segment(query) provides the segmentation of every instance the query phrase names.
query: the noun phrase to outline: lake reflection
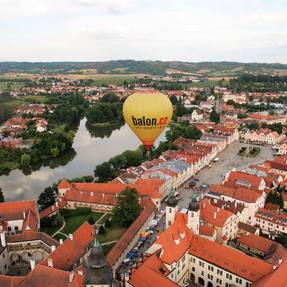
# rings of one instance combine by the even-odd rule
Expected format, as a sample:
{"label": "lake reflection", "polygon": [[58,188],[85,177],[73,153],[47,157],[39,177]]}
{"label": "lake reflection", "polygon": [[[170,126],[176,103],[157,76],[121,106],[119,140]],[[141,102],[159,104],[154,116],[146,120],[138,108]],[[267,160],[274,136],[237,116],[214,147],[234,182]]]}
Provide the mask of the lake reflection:
{"label": "lake reflection", "polygon": [[[37,199],[39,194],[43,191],[44,188],[63,178],[73,178],[85,175],[93,174],[93,171],[96,165],[108,160],[112,157],[128,149],[135,149],[141,144],[135,135],[131,131],[127,125],[122,126],[122,127],[111,132],[111,136],[109,138],[105,137],[104,138],[92,137],[86,127],[86,119],[82,119],[80,123],[79,128],[75,137],[73,147],[74,151],[62,156],[55,160],[49,162],[50,167],[46,166],[41,167],[39,170],[33,171],[34,167],[29,171],[25,171],[26,175],[25,176],[21,170],[12,170],[8,176],[0,176],[0,184],[6,200],[10,200]],[[166,138],[163,133],[156,143]]]}

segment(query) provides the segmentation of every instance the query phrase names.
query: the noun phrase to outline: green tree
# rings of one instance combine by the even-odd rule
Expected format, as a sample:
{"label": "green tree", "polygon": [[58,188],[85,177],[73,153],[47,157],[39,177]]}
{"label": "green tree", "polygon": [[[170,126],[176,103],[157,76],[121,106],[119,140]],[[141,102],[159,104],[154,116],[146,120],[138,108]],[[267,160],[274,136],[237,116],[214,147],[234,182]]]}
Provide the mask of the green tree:
{"label": "green tree", "polygon": [[97,165],[94,171],[94,174],[98,182],[105,182],[113,179],[114,173],[111,164],[108,162],[104,162],[104,163]]}
{"label": "green tree", "polygon": [[46,187],[43,192],[39,195],[38,202],[37,200],[39,207],[40,205],[40,210],[42,210],[54,204],[55,203],[58,191],[57,186],[55,183],[53,186]]}
{"label": "green tree", "polygon": [[193,125],[186,127],[183,134],[183,137],[190,139],[200,139],[202,135],[202,132]]}
{"label": "green tree", "polygon": [[279,205],[281,209],[282,208],[284,207],[284,203],[281,193],[275,191],[273,192],[269,192],[269,193],[266,199],[266,203],[270,203]]}
{"label": "green tree", "polygon": [[214,108],[213,108],[211,112],[210,113],[210,121],[214,122],[215,123],[219,123],[220,121],[220,115],[216,112]]}
{"label": "green tree", "polygon": [[31,155],[26,153],[25,153],[21,155],[20,164],[22,167],[26,167],[30,166],[31,159]]}
{"label": "green tree", "polygon": [[0,202],[4,202],[4,197],[1,187],[0,190]]}
{"label": "green tree", "polygon": [[123,154],[119,154],[121,155],[117,155],[113,157],[109,160],[109,162],[112,166],[114,170],[118,170],[124,168],[127,164],[127,159],[125,155]]}
{"label": "green tree", "polygon": [[127,188],[119,194],[118,199],[118,204],[113,210],[113,212],[114,218],[118,220],[121,225],[125,226],[129,226],[139,215],[141,211],[141,207],[139,203],[139,196],[137,190],[133,188]]}
{"label": "green tree", "polygon": [[88,222],[90,225],[94,225],[95,223],[95,221],[93,217],[89,217],[88,220]]}

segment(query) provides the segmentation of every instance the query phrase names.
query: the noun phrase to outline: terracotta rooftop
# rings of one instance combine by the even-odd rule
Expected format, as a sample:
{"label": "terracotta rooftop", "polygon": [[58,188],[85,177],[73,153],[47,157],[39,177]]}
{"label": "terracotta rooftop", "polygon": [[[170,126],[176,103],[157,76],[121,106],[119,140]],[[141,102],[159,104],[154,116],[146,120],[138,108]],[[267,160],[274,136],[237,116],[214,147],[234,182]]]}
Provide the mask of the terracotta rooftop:
{"label": "terracotta rooftop", "polygon": [[95,236],[95,231],[93,227],[89,223],[85,222],[73,233],[73,239],[68,238],[43,260],[40,264],[48,266],[48,262],[49,258],[52,258],[54,268],[62,270],[70,270],[77,260],[85,253],[86,249],[92,242]]}
{"label": "terracotta rooftop", "polygon": [[24,216],[23,212],[25,213],[25,217],[29,210],[30,210],[36,215],[38,214],[37,205],[35,200],[28,200],[26,201],[22,201],[4,202],[0,203],[0,215],[1,219],[9,221],[10,220],[15,220],[19,219],[23,220]]}
{"label": "terracotta rooftop", "polygon": [[113,247],[107,256],[107,262],[109,266],[113,266],[118,259],[127,247],[132,239],[134,238],[143,224],[150,216],[154,211],[155,210],[155,206],[151,200],[149,199],[142,199],[141,202],[142,207],[143,205],[143,209],[141,213],[138,217],[127,230],[120,239]]}

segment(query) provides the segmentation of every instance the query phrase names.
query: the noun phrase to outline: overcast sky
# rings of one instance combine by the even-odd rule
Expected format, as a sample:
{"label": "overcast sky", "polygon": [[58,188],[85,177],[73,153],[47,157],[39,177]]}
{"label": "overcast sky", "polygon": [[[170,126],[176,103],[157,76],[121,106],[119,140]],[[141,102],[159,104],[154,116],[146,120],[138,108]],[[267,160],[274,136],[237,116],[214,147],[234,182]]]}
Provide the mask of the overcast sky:
{"label": "overcast sky", "polygon": [[221,60],[248,62],[276,62],[287,63],[287,0],[0,0],[0,61],[98,61],[116,59],[202,61],[223,61]]}

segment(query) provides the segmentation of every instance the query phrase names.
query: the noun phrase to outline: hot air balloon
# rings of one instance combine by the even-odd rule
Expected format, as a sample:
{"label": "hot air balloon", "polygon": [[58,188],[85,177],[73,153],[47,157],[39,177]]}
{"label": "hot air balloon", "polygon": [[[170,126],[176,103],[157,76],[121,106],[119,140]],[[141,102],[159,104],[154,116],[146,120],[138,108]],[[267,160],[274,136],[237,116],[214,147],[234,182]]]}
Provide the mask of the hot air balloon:
{"label": "hot air balloon", "polygon": [[155,141],[158,137],[164,130],[169,123],[171,119],[173,110],[171,102],[167,96],[157,91],[138,91],[127,98],[124,103],[123,108],[123,115],[125,120],[128,125],[144,145],[148,152],[148,156],[151,148]]}

